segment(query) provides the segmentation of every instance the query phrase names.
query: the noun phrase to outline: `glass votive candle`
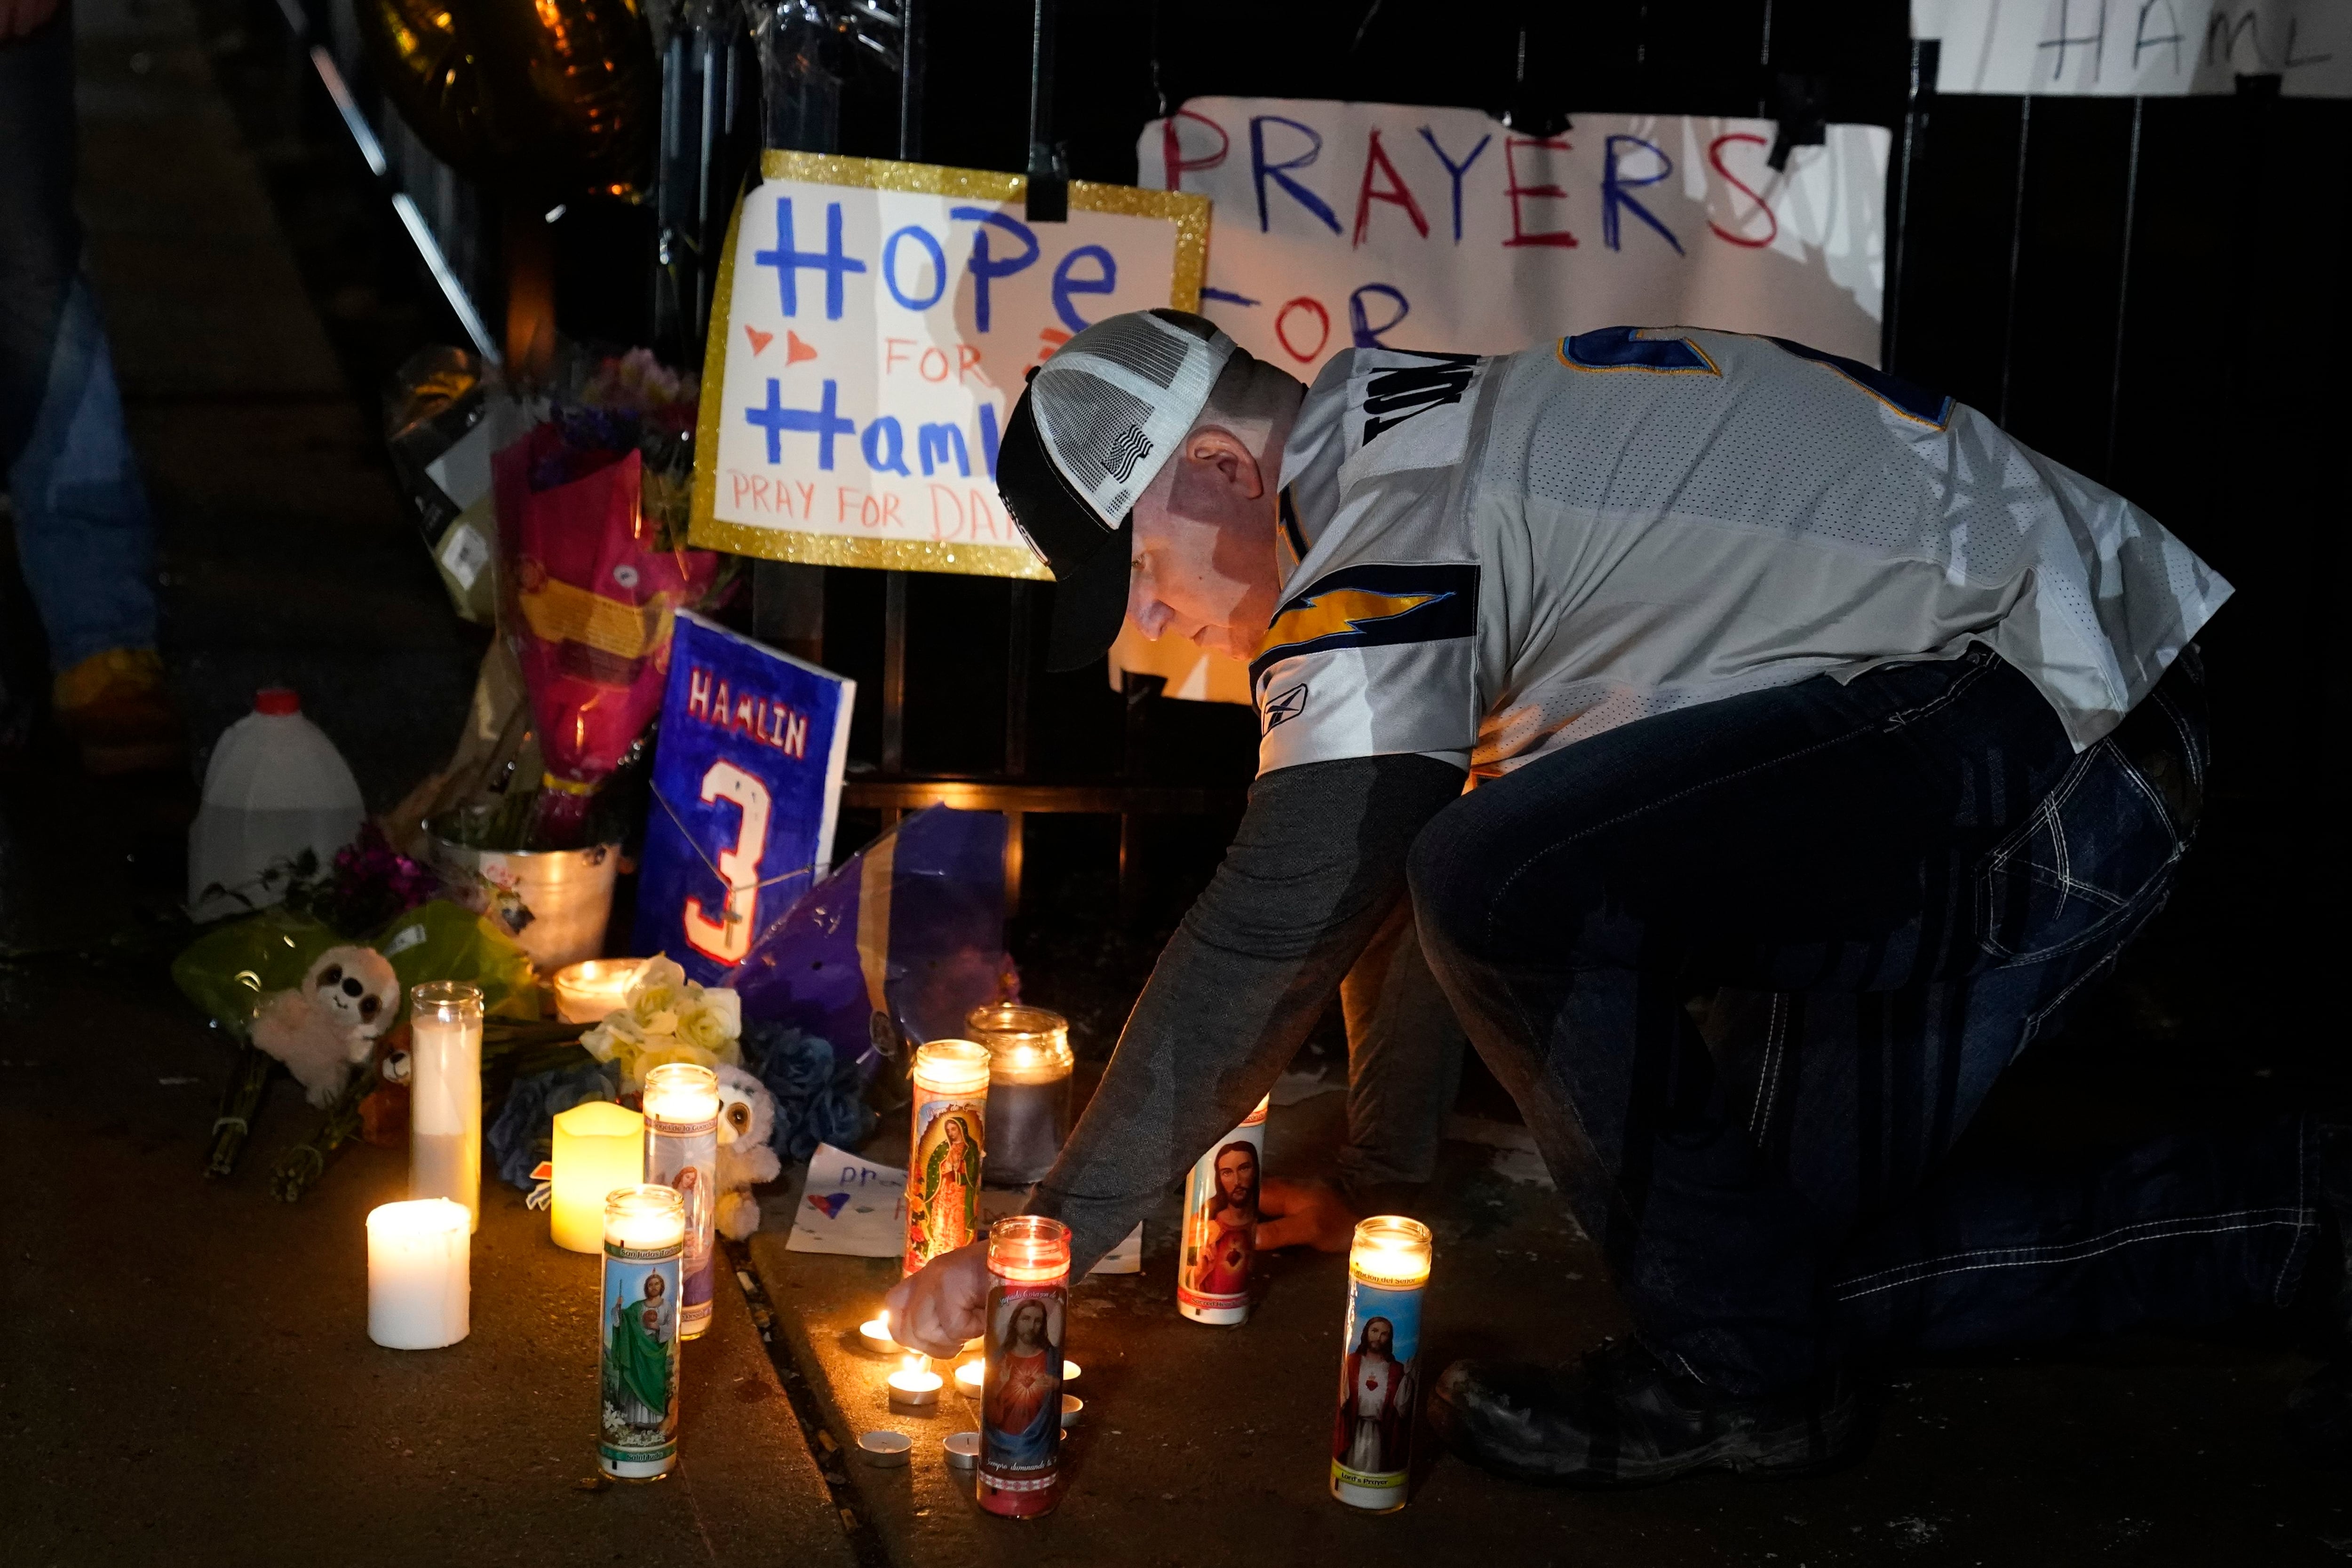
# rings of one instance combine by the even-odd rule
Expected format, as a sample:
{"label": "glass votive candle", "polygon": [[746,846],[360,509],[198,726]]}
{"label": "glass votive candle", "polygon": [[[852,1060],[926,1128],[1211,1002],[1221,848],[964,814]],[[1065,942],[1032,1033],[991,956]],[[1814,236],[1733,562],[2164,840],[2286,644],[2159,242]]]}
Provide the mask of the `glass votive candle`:
{"label": "glass votive candle", "polygon": [[1350,1289],[1343,1337],[1343,1357],[1329,1486],[1334,1498],[1351,1508],[1384,1513],[1404,1507],[1410,1468],[1421,1307],[1434,1253],[1429,1228],[1405,1217],[1383,1216],[1363,1219],[1355,1229],[1349,1257]]}
{"label": "glass votive candle", "polygon": [[446,1197],[467,1207],[470,1227],[478,1227],[482,1131],[481,1055],[484,1011],[481,990],[467,982],[439,981],[417,985],[411,989],[411,1199]]}
{"label": "glass votive candle", "polygon": [[977,1239],[991,1057],[985,1048],[967,1040],[931,1040],[917,1051],[912,1066],[911,1139],[907,1186],[908,1235],[901,1271],[910,1276],[935,1257]]}
{"label": "glass votive candle", "polygon": [[1059,1500],[1062,1391],[1070,1249],[1069,1229],[1051,1218],[1024,1215],[997,1220],[989,1230],[990,1284],[983,1332],[984,1354],[980,1417],[982,1446],[976,1482],[977,1500],[983,1510],[1007,1517],[1032,1517],[1050,1512]]}
{"label": "glass votive candle", "polygon": [[988,1181],[998,1186],[1028,1186],[1048,1173],[1067,1136],[1071,1120],[1071,1076],[1075,1062],[1066,1018],[1050,1010],[1017,1004],[995,1004],[974,1009],[967,1018],[968,1032],[991,1052],[988,1118]]}
{"label": "glass votive candle", "polygon": [[645,1124],[645,1181],[676,1188],[684,1204],[686,1237],[679,1326],[682,1338],[694,1339],[708,1330],[713,1312],[717,1128],[720,1104],[715,1071],[696,1063],[674,1062],[658,1065],[646,1073],[643,1096]]}
{"label": "glass votive candle", "polygon": [[605,1199],[603,1245],[600,1469],[618,1479],[650,1479],[667,1474],[676,1463],[679,1354],[678,1312],[686,1228],[684,1203],[673,1187],[638,1184],[611,1192]]}
{"label": "glass votive candle", "polygon": [[594,1024],[626,1006],[626,993],[641,970],[645,961],[636,957],[591,959],[564,967],[554,974],[552,984],[559,1019],[565,1023]]}

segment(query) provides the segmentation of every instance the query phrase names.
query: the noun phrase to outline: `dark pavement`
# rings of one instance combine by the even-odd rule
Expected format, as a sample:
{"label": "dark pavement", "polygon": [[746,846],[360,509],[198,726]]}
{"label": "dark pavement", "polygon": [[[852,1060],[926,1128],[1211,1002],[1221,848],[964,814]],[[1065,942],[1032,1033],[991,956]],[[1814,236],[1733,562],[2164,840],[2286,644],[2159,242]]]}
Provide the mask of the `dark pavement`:
{"label": "dark pavement", "polygon": [[[172,935],[149,914],[177,897],[188,781],[91,786],[50,746],[0,788],[0,1165],[16,1200],[0,1260],[8,1348],[0,1354],[0,1564],[604,1562],[848,1564],[1421,1563],[2326,1563],[2352,1558],[2352,1479],[2303,1469],[2276,1432],[2279,1402],[2311,1364],[2273,1329],[2196,1342],[2153,1338],[1896,1374],[1869,1458],[1842,1475],[1766,1487],[1715,1478],[1621,1497],[1534,1491],[1494,1481],[1424,1447],[1412,1506],[1392,1519],[1351,1516],[1324,1495],[1345,1270],[1337,1258],[1271,1259],[1264,1307],[1245,1329],[1206,1330],[1174,1313],[1169,1224],[1155,1227],[1143,1275],[1080,1285],[1069,1352],[1087,1367],[1070,1498],[1053,1520],[1022,1526],[981,1517],[940,1462],[936,1438],[972,1424],[955,1396],[929,1419],[891,1416],[878,1394],[885,1367],[845,1343],[894,1277],[891,1263],[786,1253],[788,1185],[751,1252],[788,1372],[781,1380],[738,1293],[722,1289],[718,1330],[688,1351],[683,1469],[669,1483],[593,1490],[594,1260],[556,1251],[514,1191],[492,1184],[475,1249],[473,1337],[446,1353],[389,1353],[365,1340],[362,1214],[403,1186],[397,1152],[353,1149],[296,1206],[268,1197],[265,1174],[315,1115],[281,1082],[236,1178],[210,1184],[198,1172],[229,1050],[163,979]],[[109,0],[81,6],[86,212],[138,442],[161,514],[172,674],[201,745],[267,680],[290,680],[352,761],[373,806],[388,805],[453,739],[483,634],[457,622],[392,496],[373,425],[290,246],[278,186],[316,150],[254,139],[215,70],[233,52],[178,0]],[[2299,854],[2293,823],[2219,806],[2181,902],[2074,1040],[2039,1048],[1988,1115],[1998,1135],[2056,1141],[2126,1136],[2192,1103],[2245,1107],[2299,1093],[2332,1041],[2239,1019],[2302,1018],[2315,984],[2250,967],[2276,911],[2253,892]],[[1622,1323],[1589,1246],[1507,1152],[1457,1140],[1431,1213],[1440,1247],[1427,1318],[1432,1360],[1499,1351],[1566,1359]],[[1338,1137],[1341,1097],[1323,1093],[1274,1112],[1268,1164],[1276,1175],[1313,1175]],[[856,1432],[879,1425],[916,1433],[915,1463],[896,1472],[843,1463]],[[1020,953],[1038,996],[1079,985],[1052,972],[1077,946]],[[827,1433],[812,1444],[787,1396],[803,1380]],[[1504,1107],[1486,1103],[1476,1133],[1507,1141]]]}

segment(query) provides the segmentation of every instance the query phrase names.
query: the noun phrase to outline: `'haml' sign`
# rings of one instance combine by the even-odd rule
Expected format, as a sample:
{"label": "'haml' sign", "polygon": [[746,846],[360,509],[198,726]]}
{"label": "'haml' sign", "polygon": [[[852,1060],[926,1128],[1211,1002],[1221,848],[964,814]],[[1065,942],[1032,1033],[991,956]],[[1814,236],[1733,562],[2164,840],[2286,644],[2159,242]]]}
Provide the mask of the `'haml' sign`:
{"label": "'haml' sign", "polygon": [[692,543],[780,560],[1041,578],[1049,575],[1007,517],[992,481],[1000,438],[1026,372],[1076,332],[1112,313],[1164,306],[1198,308],[1210,206],[1202,196],[1073,183],[1067,223],[1028,224],[1022,176],[880,161],[769,151],[760,183],[740,204],[719,280],[698,434]]}

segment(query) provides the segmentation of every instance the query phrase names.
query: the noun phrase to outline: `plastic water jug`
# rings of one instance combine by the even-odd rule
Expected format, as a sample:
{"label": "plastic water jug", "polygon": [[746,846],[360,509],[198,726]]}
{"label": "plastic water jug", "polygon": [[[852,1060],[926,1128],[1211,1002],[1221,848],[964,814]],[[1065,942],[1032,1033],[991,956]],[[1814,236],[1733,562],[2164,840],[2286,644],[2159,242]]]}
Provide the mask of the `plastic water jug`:
{"label": "plastic water jug", "polygon": [[256,696],[254,711],[227,727],[213,751],[205,774],[201,808],[190,831],[189,912],[199,922],[240,913],[278,901],[284,887],[264,888],[263,874],[311,850],[322,869],[355,838],[365,815],[361,790],[347,763],[325,733],[301,714],[298,694],[288,688],[264,688]]}

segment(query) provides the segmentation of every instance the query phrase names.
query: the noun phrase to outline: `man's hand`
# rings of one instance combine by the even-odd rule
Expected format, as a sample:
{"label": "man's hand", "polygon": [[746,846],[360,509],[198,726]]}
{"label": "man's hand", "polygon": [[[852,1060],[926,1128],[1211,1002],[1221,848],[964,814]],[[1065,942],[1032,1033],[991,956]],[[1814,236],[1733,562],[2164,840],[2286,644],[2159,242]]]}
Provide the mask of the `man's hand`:
{"label": "man's hand", "polygon": [[939,1256],[914,1275],[901,1281],[885,1295],[892,1337],[902,1345],[943,1360],[959,1354],[969,1341],[982,1334],[990,1280],[984,1239]]}
{"label": "man's hand", "polygon": [[58,9],[58,0],[0,0],[0,42],[28,36],[49,20]]}
{"label": "man's hand", "polygon": [[1339,1252],[1349,1248],[1358,1218],[1337,1190],[1321,1183],[1297,1183],[1267,1178],[1261,1185],[1258,1207],[1261,1217],[1255,1231],[1255,1247],[1268,1250],[1294,1245],[1307,1245],[1321,1252]]}

